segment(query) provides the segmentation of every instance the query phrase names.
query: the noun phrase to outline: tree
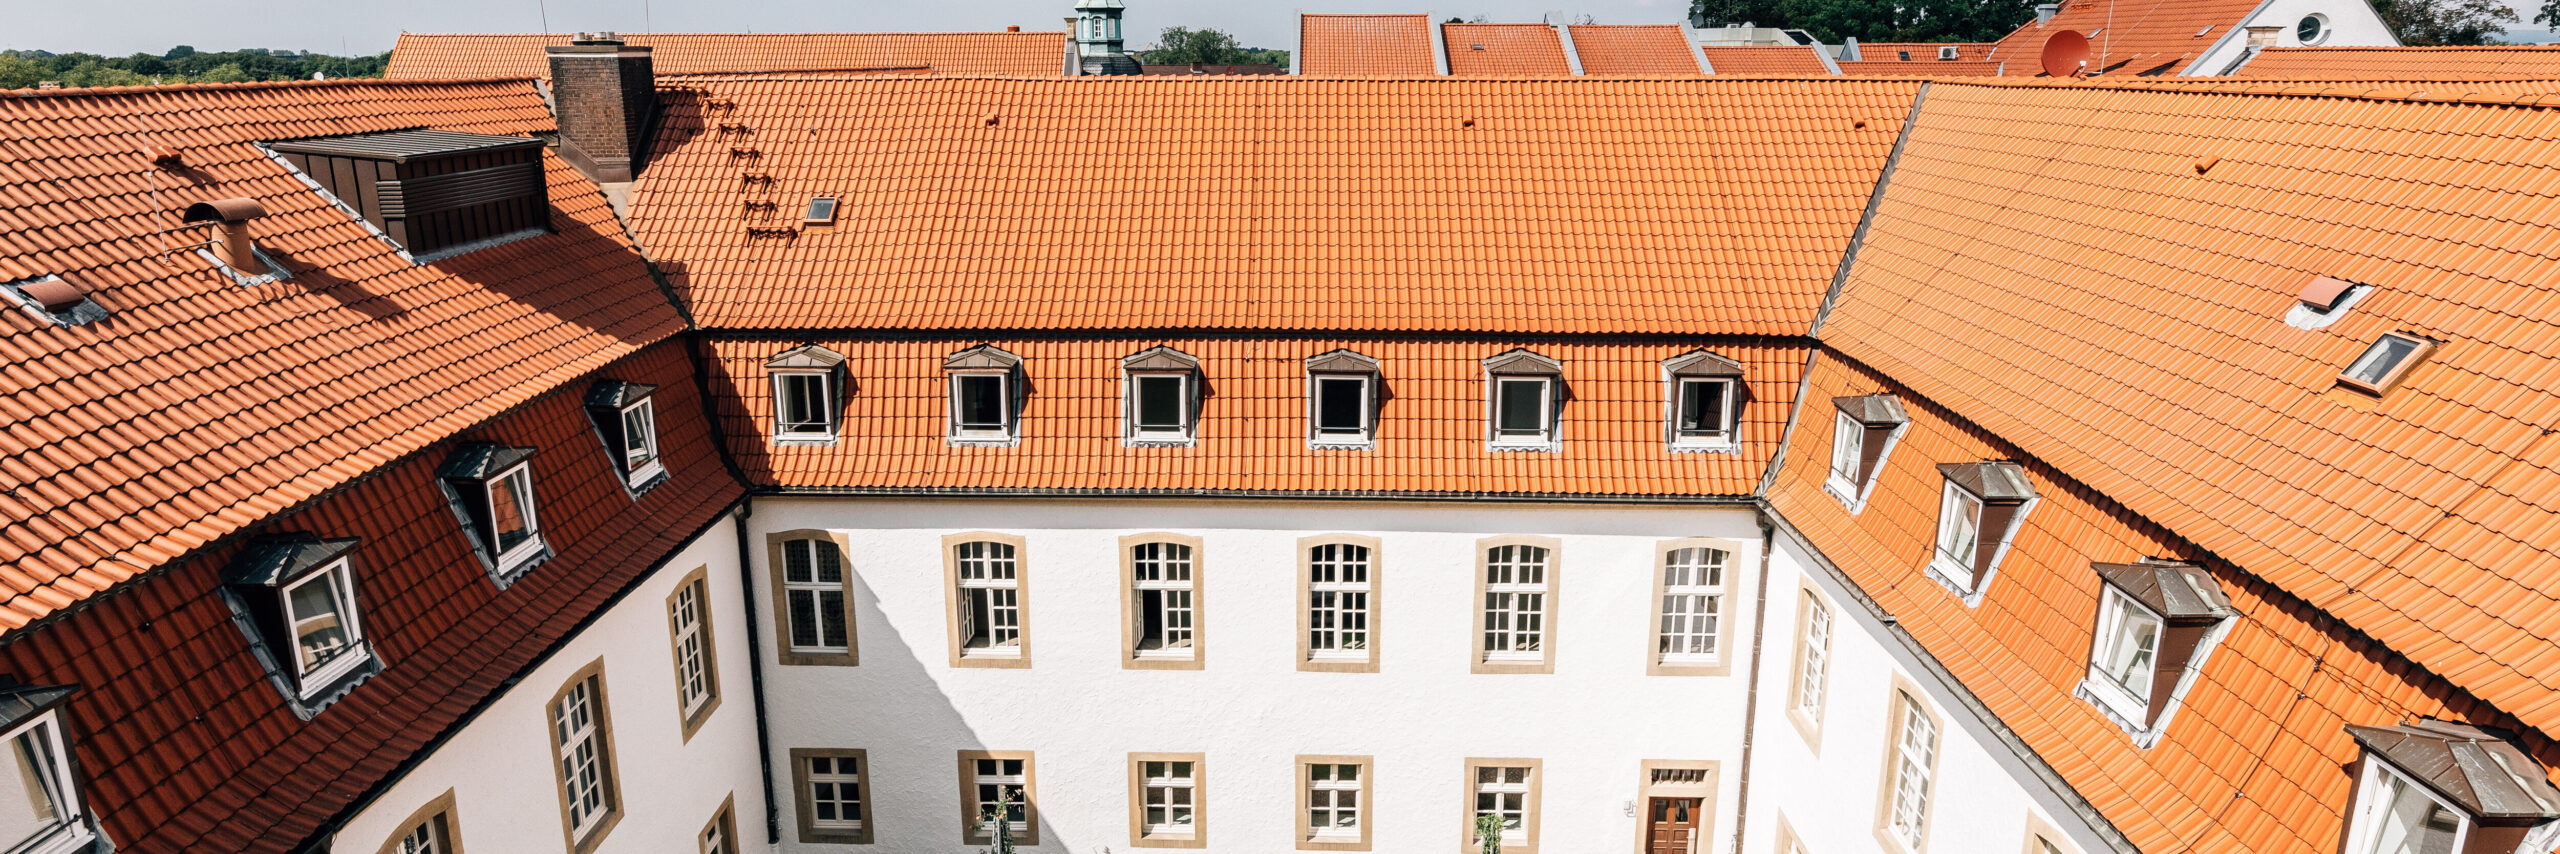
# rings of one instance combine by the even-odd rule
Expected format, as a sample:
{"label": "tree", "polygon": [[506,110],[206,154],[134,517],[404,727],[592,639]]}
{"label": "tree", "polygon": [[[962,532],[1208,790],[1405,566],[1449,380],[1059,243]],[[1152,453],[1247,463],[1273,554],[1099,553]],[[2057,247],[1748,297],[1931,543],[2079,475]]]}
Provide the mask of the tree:
{"label": "tree", "polygon": [[1008,791],[998,803],[983,807],[980,818],[993,845],[982,854],[1016,854],[1016,848],[1012,838],[1011,823],[1008,819],[1014,804],[1014,795]]}
{"label": "tree", "polygon": [[1491,814],[1479,814],[1475,820],[1474,829],[1482,854],[1500,854],[1502,846],[1501,839],[1504,823],[1502,816]]}
{"label": "tree", "polygon": [[247,82],[253,79],[241,66],[235,63],[228,63],[208,70],[196,78],[203,82],[225,83],[240,82]]}
{"label": "tree", "polygon": [[2551,28],[2553,32],[2560,33],[2560,0],[2545,0],[2533,20],[2536,24],[2543,24]]}
{"label": "tree", "polygon": [[[2504,23],[2519,21],[2516,12],[2498,0],[2377,0],[2375,6],[2378,13],[2404,44],[2413,46],[2474,45],[2486,44],[2505,32]],[[2560,21],[2560,4],[2547,0],[2535,17],[2536,22]]]}
{"label": "tree", "polygon": [[177,45],[162,55],[161,59],[174,61],[192,56],[196,53],[196,49],[189,45]]}
{"label": "tree", "polygon": [[1192,29],[1184,27],[1170,27],[1161,31],[1157,46],[1139,52],[1140,62],[1150,65],[1186,65],[1194,63],[1214,65],[1263,65],[1288,66],[1290,54],[1286,51],[1241,47],[1231,34],[1212,28]]}

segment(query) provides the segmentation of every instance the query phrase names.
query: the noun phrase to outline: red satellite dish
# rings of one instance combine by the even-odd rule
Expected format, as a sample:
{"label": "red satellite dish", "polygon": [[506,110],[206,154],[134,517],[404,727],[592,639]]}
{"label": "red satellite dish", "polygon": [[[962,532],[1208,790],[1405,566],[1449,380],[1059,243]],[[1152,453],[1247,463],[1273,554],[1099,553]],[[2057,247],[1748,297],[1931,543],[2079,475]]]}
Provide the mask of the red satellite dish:
{"label": "red satellite dish", "polygon": [[2047,75],[2055,77],[2074,77],[2081,73],[2089,60],[2091,52],[2088,37],[2075,30],[2062,30],[2049,37],[2041,51],[2040,62],[2041,68]]}

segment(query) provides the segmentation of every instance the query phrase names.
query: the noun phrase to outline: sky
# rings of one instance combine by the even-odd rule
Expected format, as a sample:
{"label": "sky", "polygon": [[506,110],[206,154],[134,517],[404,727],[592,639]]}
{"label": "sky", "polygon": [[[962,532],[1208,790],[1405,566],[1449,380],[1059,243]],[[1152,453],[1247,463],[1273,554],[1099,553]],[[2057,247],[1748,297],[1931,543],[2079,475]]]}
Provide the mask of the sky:
{"label": "sky", "polygon": [[[904,31],[997,30],[1016,24],[1027,30],[1060,30],[1075,0],[569,0],[109,0],[97,6],[77,0],[0,0],[0,48],[121,55],[162,52],[182,43],[207,51],[249,48],[289,49],[336,54],[369,54],[390,50],[399,32],[752,31]],[[1228,31],[1249,47],[1294,49],[1296,12],[1432,12],[1441,18],[1487,16],[1494,21],[1535,21],[1545,11],[1592,16],[1601,23],[1673,23],[1685,15],[1688,0],[1445,0],[1445,7],[1392,0],[1127,0],[1126,28],[1132,49],[1147,46],[1165,26],[1211,27]]]}

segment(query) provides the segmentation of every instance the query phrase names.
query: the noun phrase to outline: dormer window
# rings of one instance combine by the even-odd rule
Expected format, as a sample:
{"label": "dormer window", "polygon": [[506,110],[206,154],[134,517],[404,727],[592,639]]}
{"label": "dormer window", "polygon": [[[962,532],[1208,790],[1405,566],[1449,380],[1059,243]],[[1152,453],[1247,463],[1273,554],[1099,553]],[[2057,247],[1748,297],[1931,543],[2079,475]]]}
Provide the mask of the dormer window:
{"label": "dormer window", "polygon": [[836,441],[838,418],[843,408],[843,396],[846,383],[845,356],[813,344],[786,351],[767,363],[774,390],[774,439],[779,444],[832,444]]}
{"label": "dormer window", "polygon": [[667,471],[660,457],[653,385],[604,379],[593,386],[585,402],[591,419],[627,491],[636,496],[666,479]]}
{"label": "dormer window", "polygon": [[2502,854],[2549,849],[2553,819],[2560,819],[2560,792],[2547,779],[2541,764],[2517,747],[2511,734],[2490,728],[2424,718],[2413,722],[2383,727],[2349,725],[2344,728],[2364,751],[2359,763],[2354,806],[2348,817],[2345,854]]}
{"label": "dormer window", "polygon": [[2012,462],[1990,461],[1939,465],[1945,480],[1937,539],[1928,572],[1971,605],[1978,604],[2011,540],[2037,495],[2021,466]]}
{"label": "dormer window", "polygon": [[1740,362],[1703,350],[1695,350],[1663,362],[1667,386],[1667,443],[1672,450],[1731,450],[1736,447],[1735,427],[1744,371]]}
{"label": "dormer window", "polygon": [[350,555],[357,539],[325,539],[305,533],[261,538],[250,545],[225,569],[223,594],[257,657],[296,713],[306,719],[380,666],[363,631]]}
{"label": "dormer window", "polygon": [[67,854],[89,850],[98,835],[81,796],[59,709],[75,690],[67,686],[25,686],[0,676],[0,739],[6,739],[6,751],[0,751],[0,777],[13,783],[16,789],[0,805],[0,849],[19,854]]}
{"label": "dormer window", "polygon": [[1201,371],[1198,358],[1159,345],[1123,359],[1124,439],[1129,445],[1188,445],[1196,440],[1195,422],[1199,408]]}
{"label": "dormer window", "polygon": [[1898,398],[1891,395],[1879,394],[1835,398],[1834,437],[1825,489],[1855,513],[1862,509],[1878,472],[1910,420]]}
{"label": "dormer window", "polygon": [[1376,359],[1345,349],[1337,349],[1307,359],[1310,441],[1312,446],[1320,448],[1364,448],[1373,447],[1377,396],[1383,374]]}
{"label": "dormer window", "polygon": [[984,344],[954,353],[945,359],[944,368],[949,380],[949,414],[948,437],[953,444],[1010,445],[1020,437],[1018,416],[1021,384],[1021,357],[992,345]]}
{"label": "dormer window", "polygon": [[1558,416],[1563,393],[1561,362],[1525,349],[1515,349],[1484,360],[1488,389],[1488,446],[1495,451],[1520,450],[1549,451],[1556,450]]}
{"label": "dormer window", "polygon": [[2133,564],[2097,563],[2091,565],[2102,581],[2089,669],[2080,691],[2131,733],[2137,745],[2147,747],[2158,739],[2235,612],[2209,571],[2190,563],[2147,559]]}
{"label": "dormer window", "polygon": [[460,447],[440,472],[440,479],[481,560],[501,589],[550,554],[539,526],[530,463],[533,449],[476,443]]}
{"label": "dormer window", "polygon": [[2339,384],[2375,396],[2383,395],[2403,381],[2409,371],[2425,359],[2437,346],[2435,342],[2402,332],[2382,334],[2339,378]]}

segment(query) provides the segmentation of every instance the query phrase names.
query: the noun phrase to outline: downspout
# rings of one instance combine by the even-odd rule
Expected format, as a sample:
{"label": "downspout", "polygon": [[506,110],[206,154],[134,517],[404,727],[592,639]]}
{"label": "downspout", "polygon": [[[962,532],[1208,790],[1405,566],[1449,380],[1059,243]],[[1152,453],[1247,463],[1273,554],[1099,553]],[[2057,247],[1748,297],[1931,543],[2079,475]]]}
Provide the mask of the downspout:
{"label": "downspout", "polygon": [[1761,681],[1762,657],[1766,633],[1765,622],[1771,555],[1774,546],[1775,526],[1766,514],[1762,512],[1757,519],[1763,539],[1755,600],[1751,662],[1749,670],[1740,772],[1737,782],[1737,808],[1730,852],[1740,854],[1745,843],[1756,728],[1756,720]]}
{"label": "downspout", "polygon": [[754,697],[754,710],[760,771],[765,793],[765,820],[769,846],[779,845],[782,840],[777,802],[775,796],[770,731],[766,706],[766,691],[762,668],[762,656],[758,642],[760,632],[754,600],[755,582],[747,521],[752,515],[753,495],[741,500],[735,515],[735,525],[742,596],[745,601],[742,617],[746,631],[749,668]]}

